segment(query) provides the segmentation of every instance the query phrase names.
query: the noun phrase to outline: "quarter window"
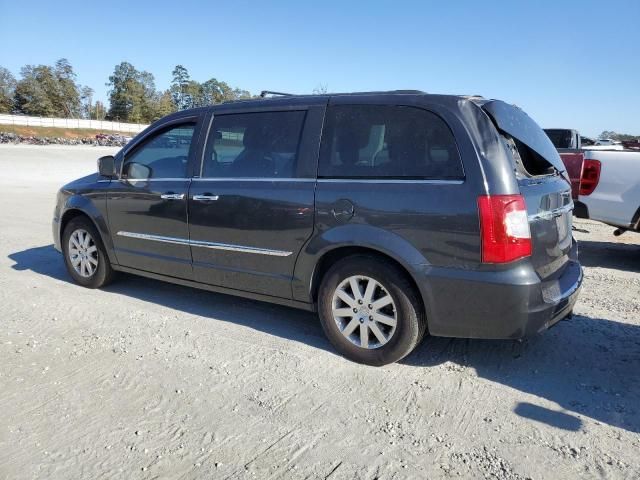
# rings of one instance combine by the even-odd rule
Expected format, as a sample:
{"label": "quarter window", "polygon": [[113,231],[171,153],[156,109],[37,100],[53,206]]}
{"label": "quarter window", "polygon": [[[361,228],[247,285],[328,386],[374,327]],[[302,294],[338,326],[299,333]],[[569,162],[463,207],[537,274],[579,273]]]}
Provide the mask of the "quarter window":
{"label": "quarter window", "polygon": [[443,120],[433,113],[419,108],[399,106],[344,105],[328,108],[318,176],[326,178],[370,178],[427,179],[458,179],[463,177],[463,168],[452,132]]}
{"label": "quarter window", "polygon": [[195,127],[192,122],[171,127],[154,136],[125,156],[125,162],[123,168],[123,177],[129,179],[166,178],[185,178],[187,174],[187,164]]}
{"label": "quarter window", "polygon": [[305,116],[305,111],[286,111],[219,115],[215,116],[208,140],[202,172],[202,177],[235,178],[289,178],[295,176],[300,138]]}

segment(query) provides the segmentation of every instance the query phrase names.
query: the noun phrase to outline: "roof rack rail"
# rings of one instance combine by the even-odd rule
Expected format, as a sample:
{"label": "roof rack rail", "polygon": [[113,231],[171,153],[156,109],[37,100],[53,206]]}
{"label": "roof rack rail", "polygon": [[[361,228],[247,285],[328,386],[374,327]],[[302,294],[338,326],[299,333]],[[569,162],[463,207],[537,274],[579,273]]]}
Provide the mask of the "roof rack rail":
{"label": "roof rack rail", "polygon": [[262,90],[259,97],[264,98],[268,95],[287,96],[293,96],[293,94],[286,93],[273,91],[266,90]]}
{"label": "roof rack rail", "polygon": [[426,94],[427,92],[421,90],[413,89],[395,89],[397,90],[393,90],[389,91],[392,93],[405,94]]}

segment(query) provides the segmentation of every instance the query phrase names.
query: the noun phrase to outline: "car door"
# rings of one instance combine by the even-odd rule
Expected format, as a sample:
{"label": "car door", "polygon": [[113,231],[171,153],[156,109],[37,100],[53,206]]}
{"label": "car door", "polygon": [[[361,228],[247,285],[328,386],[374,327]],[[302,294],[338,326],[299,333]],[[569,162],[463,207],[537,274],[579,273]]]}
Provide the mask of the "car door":
{"label": "car door", "polygon": [[174,118],[157,126],[134,145],[125,150],[119,180],[111,182],[107,198],[108,217],[117,259],[121,266],[187,279],[192,279],[191,255],[187,217],[187,204],[192,162],[196,155],[200,119],[198,115]]}
{"label": "car door", "polygon": [[195,280],[208,284],[284,298],[291,298],[291,281],[297,255],[313,231],[315,176],[324,106],[302,105],[267,111],[219,111],[214,114],[209,131],[200,176],[192,181],[189,198],[190,233]]}

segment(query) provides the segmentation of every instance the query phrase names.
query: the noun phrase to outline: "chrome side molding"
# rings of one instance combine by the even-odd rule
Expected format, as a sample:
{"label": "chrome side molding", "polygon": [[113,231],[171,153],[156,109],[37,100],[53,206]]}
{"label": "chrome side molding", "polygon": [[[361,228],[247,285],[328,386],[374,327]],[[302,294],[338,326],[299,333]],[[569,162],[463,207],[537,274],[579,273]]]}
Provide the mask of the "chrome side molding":
{"label": "chrome side molding", "polygon": [[187,239],[132,232],[122,231],[118,231],[116,235],[124,237],[167,243],[221,250],[264,255],[284,257],[290,256],[293,252],[238,245],[228,244]]}
{"label": "chrome side molding", "polygon": [[399,178],[383,178],[379,179],[357,178],[318,178],[317,183],[355,183],[378,184],[420,184],[443,185],[459,185],[464,183],[464,179],[413,179],[409,178],[405,179]]}

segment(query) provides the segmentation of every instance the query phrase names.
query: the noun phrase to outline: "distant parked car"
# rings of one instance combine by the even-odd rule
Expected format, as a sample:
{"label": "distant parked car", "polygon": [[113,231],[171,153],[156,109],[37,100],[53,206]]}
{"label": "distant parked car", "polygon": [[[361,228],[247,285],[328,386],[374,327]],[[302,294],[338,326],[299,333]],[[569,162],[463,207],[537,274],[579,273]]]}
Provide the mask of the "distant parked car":
{"label": "distant parked car", "polygon": [[604,138],[602,139],[598,139],[595,141],[595,145],[604,146],[610,146],[615,145],[619,143],[612,139],[608,138]]}
{"label": "distant parked car", "polygon": [[94,289],[106,285],[118,271],[318,312],[324,332],[338,351],[349,359],[376,366],[394,362],[409,354],[425,335],[516,340],[543,331],[571,314],[583,280],[572,230],[572,200],[564,166],[554,146],[537,124],[519,108],[500,101],[473,97],[430,95],[415,90],[327,95],[291,96],[236,102],[177,112],[154,123],[115,155],[99,158],[99,172],[65,185],[58,194],[53,221],[53,238],[71,277],[80,285]]}

